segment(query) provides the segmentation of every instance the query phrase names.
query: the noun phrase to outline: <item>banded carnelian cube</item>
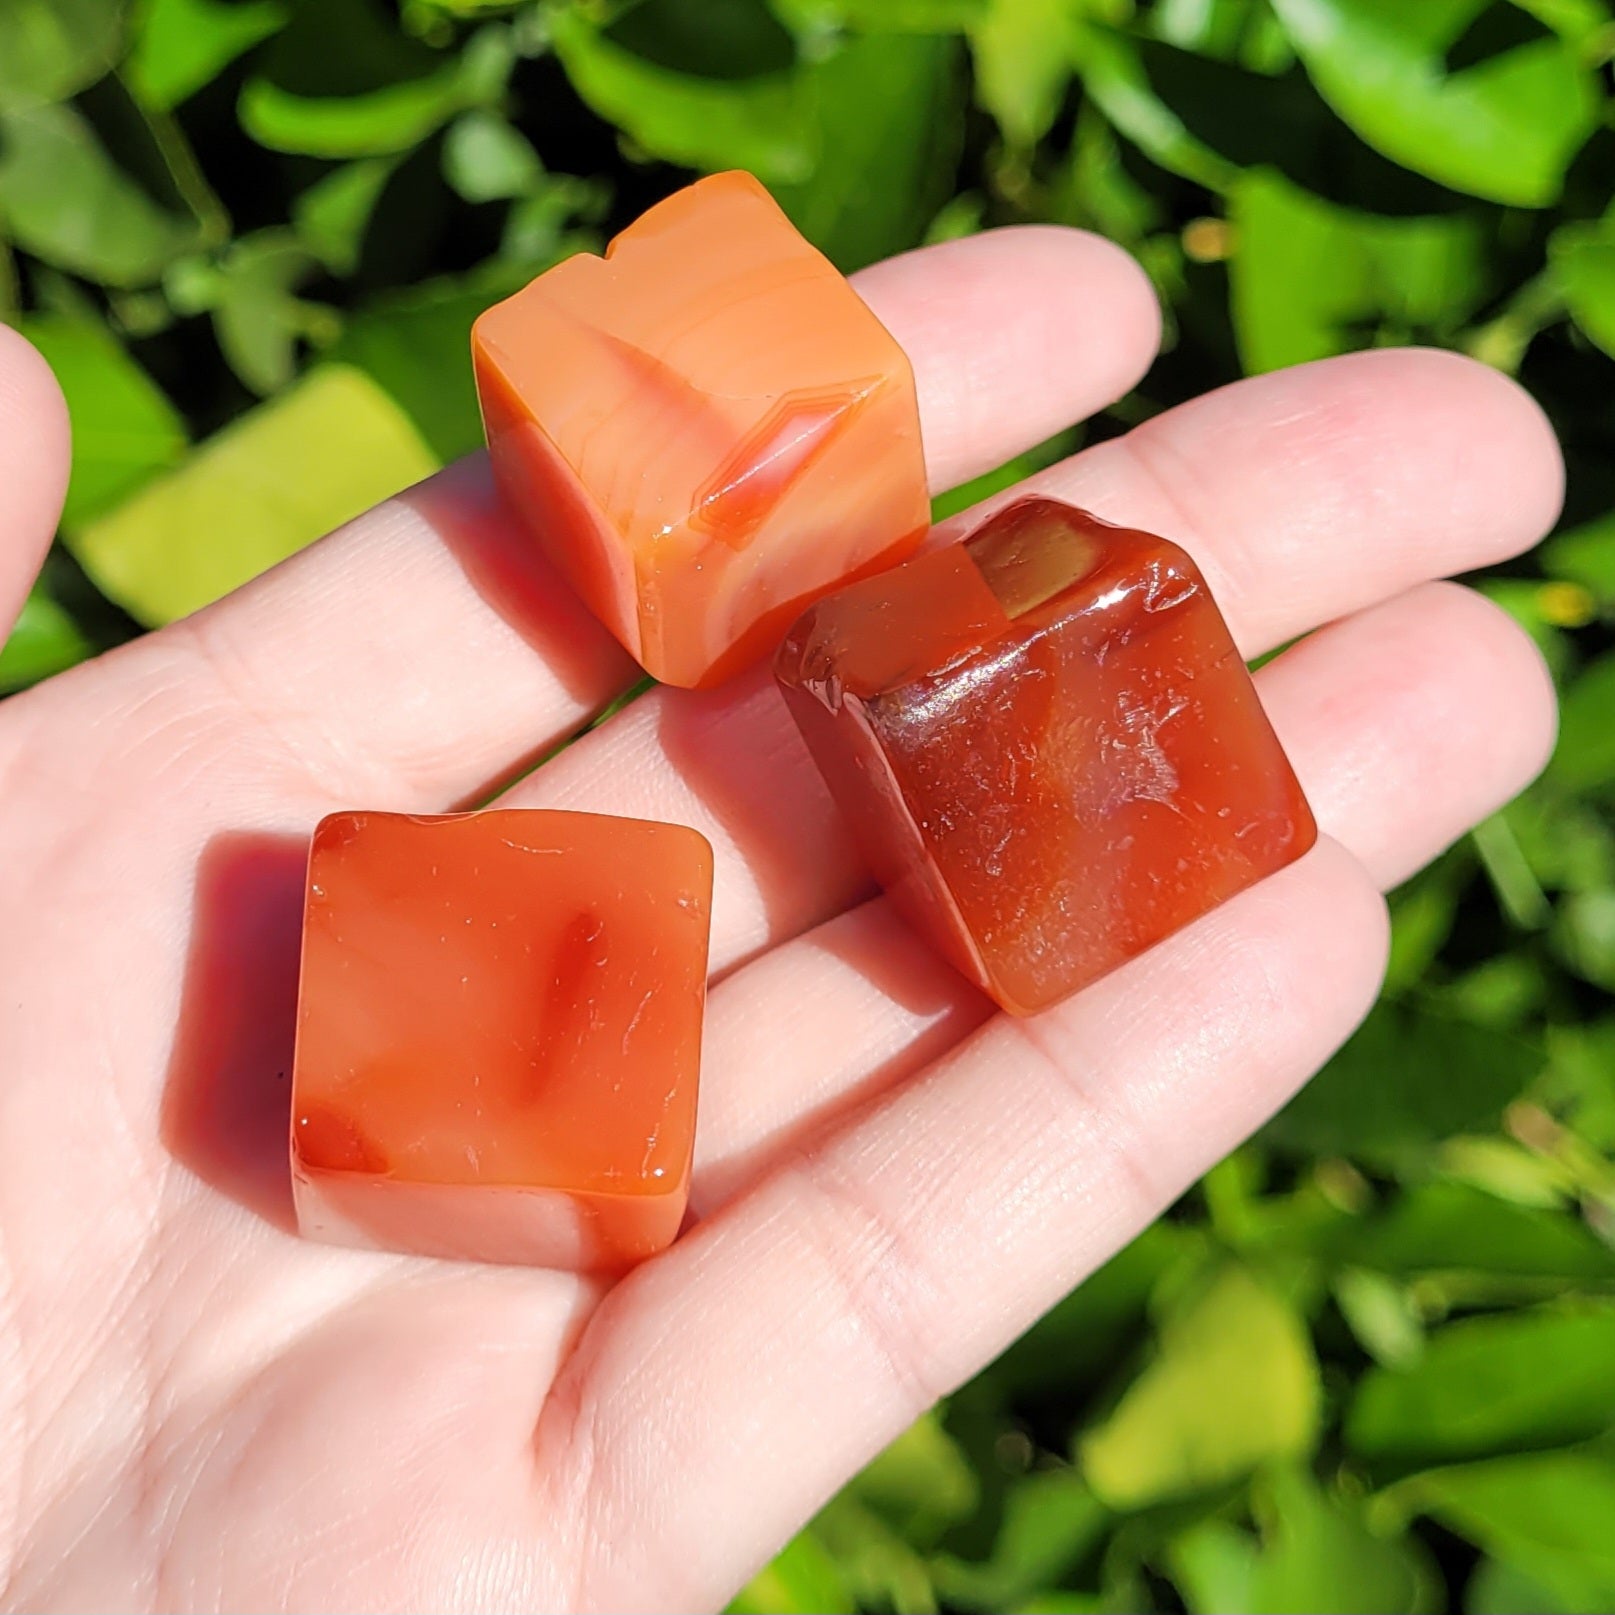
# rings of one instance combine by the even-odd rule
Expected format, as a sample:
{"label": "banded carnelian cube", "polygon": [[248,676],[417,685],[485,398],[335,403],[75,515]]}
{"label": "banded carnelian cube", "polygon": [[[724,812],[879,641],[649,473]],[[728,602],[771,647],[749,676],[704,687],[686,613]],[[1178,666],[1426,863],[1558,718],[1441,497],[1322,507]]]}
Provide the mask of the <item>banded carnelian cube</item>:
{"label": "banded carnelian cube", "polygon": [[803,605],[844,580],[892,564],[916,548],[929,518],[913,371],[900,347],[829,261],[806,243],[756,179],[737,171],[702,179],[652,208],[611,242],[604,256],[574,255],[478,318],[473,337],[474,367],[494,470],[505,499],[588,605],[655,678],[685,687],[712,685],[769,654]]}
{"label": "banded carnelian cube", "polygon": [[777,676],[802,733],[880,878],[902,910],[958,968],[1012,1014],[1032,1014],[1064,998],[1305,852],[1317,837],[1313,817],[1200,571],[1178,546],[1047,499],[1026,499],[1001,510],[962,544],[936,550],[818,601],[791,630],[776,660]]}
{"label": "banded carnelian cube", "polygon": [[313,1238],[438,1256],[581,1269],[620,1268],[663,1249],[676,1235],[686,1207],[694,1131],[712,883],[712,852],[701,834],[679,826],[568,812],[492,811],[439,817],[348,811],[323,819],[314,834],[309,869],[292,1097],[291,1156],[299,1228]]}

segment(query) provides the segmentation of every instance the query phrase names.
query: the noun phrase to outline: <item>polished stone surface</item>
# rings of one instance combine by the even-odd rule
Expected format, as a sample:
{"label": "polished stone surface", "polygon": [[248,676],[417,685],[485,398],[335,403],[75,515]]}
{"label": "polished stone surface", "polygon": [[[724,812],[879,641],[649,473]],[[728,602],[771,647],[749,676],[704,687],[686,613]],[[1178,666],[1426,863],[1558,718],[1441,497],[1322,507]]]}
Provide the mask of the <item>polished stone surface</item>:
{"label": "polished stone surface", "polygon": [[1031,1014],[1074,992],[1305,852],[1317,837],[1313,817],[1200,571],[1181,549],[1158,536],[1113,526],[1055,500],[1027,499],[1000,510],[962,544],[939,549],[819,600],[788,633],[775,667],[792,712],[877,873],[905,913],[961,970],[1011,1013]]}
{"label": "polished stone surface", "polygon": [[428,1254],[576,1268],[620,1268],[669,1244],[686,1208],[695,1118],[712,881],[712,852],[700,834],[684,827],[577,813],[504,810],[436,818],[352,811],[324,819],[314,835],[309,871],[293,1082],[291,1152],[299,1227],[313,1238]]}
{"label": "polished stone surface", "polygon": [[829,588],[910,554],[927,527],[928,503],[912,368],[902,350],[834,267],[803,240],[759,183],[749,175],[729,172],[702,180],[661,202],[613,240],[604,257],[576,254],[482,316],[474,329],[473,358],[493,465],[506,500],[592,609],[654,677],[677,686],[709,686],[769,654],[804,604]]}

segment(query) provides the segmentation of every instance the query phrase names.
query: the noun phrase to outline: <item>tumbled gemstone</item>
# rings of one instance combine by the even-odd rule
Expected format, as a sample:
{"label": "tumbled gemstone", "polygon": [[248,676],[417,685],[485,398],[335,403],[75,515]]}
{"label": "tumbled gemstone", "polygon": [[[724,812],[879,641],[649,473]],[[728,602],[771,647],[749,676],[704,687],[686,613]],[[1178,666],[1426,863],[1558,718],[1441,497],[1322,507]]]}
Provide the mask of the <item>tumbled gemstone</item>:
{"label": "tumbled gemstone", "polygon": [[802,733],[880,878],[910,920],[1007,1011],[1027,1015],[1059,1001],[1305,852],[1317,838],[1313,817],[1200,571],[1177,545],[1047,499],[1026,499],[1002,509],[963,543],[936,550],[817,601],[791,629],[775,662],[778,679]]}
{"label": "tumbled gemstone", "polygon": [[712,872],[710,846],[691,828],[570,812],[495,811],[438,817],[347,811],[324,819],[315,831],[309,869],[292,1093],[291,1154],[299,1228],[328,1241],[443,1256],[575,1268],[620,1268],[664,1248],[676,1235],[687,1203],[704,999]]}
{"label": "tumbled gemstone", "polygon": [[472,337],[475,372],[494,469],[506,500],[589,606],[655,678],[680,686],[709,686],[767,655],[806,602],[848,578],[894,563],[915,548],[927,525],[927,496],[912,368],[899,346],[829,262],[803,240],[757,180],[742,172],[701,179],[657,205],[610,242],[605,257],[574,255],[480,317]]}

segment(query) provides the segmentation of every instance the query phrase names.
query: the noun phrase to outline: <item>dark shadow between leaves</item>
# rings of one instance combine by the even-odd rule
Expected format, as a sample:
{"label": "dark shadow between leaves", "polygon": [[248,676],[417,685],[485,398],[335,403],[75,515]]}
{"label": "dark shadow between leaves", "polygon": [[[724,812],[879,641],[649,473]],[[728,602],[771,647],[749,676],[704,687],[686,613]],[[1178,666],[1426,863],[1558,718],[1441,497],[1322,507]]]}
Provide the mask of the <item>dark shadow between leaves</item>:
{"label": "dark shadow between leaves", "polygon": [[306,838],[228,832],[209,842],[199,862],[191,939],[178,1028],[164,1094],[161,1137],[169,1152],[208,1184],[283,1229],[295,1227],[288,1162],[290,1098],[303,903],[308,849]]}

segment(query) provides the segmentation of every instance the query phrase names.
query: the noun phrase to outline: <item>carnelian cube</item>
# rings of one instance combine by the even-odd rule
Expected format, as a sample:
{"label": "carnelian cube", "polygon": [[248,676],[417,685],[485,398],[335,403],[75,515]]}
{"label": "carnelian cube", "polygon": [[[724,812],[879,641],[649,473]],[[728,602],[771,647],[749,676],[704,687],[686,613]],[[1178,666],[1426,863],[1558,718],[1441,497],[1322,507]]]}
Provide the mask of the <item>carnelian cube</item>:
{"label": "carnelian cube", "polygon": [[611,241],[604,256],[573,255],[479,317],[473,335],[474,368],[495,475],[507,502],[587,604],[655,678],[675,686],[711,686],[773,651],[788,624],[811,599],[849,578],[892,564],[916,548],[929,518],[913,371],[900,347],[829,261],[805,242],[755,178],[735,171],[703,179],[659,203]]}
{"label": "carnelian cube", "polygon": [[1304,853],[1316,839],[1315,821],[1221,616],[1195,563],[1174,544],[1047,499],[1024,499],[1000,511],[961,544],[939,549],[817,601],[788,633],[775,672],[800,729],[880,879],[903,912],[961,971],[1012,1014],[1032,1014],[1069,995]]}
{"label": "carnelian cube", "polygon": [[314,833],[309,869],[292,1093],[291,1156],[298,1224],[305,1235],[334,1242],[448,1257],[582,1269],[618,1269],[661,1250],[676,1236],[687,1202],[694,1132],[713,867],[709,844],[692,828],[573,812],[492,811],[434,817],[348,811],[325,818]]}

